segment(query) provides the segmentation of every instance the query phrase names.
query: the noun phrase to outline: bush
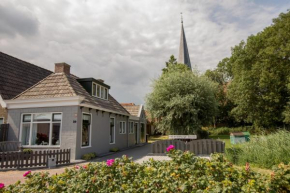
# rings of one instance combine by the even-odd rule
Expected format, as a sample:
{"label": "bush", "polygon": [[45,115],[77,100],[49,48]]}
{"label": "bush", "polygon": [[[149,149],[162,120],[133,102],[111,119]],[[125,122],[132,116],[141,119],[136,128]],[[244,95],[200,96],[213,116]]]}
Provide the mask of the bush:
{"label": "bush", "polygon": [[31,149],[23,149],[22,151],[25,153],[32,153],[34,151]]}
{"label": "bush", "polygon": [[281,163],[288,164],[290,160],[290,132],[288,131],[282,130],[268,135],[263,135],[251,137],[250,141],[246,143],[239,144],[238,147],[230,148],[226,149],[226,156],[231,160],[235,159],[235,163],[240,165],[244,165],[247,161],[259,167],[266,168],[270,168],[274,165]]}
{"label": "bush", "polygon": [[273,128],[269,129],[259,128],[251,126],[245,126],[243,127],[237,127],[231,128],[227,127],[211,128],[208,129],[209,133],[214,136],[219,135],[230,135],[230,133],[235,132],[243,132],[247,131],[251,133],[249,134],[255,134],[260,135],[265,134],[269,134],[274,132],[277,131],[277,128]]}
{"label": "bush", "polygon": [[112,148],[111,147],[110,152],[118,152],[120,150],[117,148]]}
{"label": "bush", "polygon": [[1,189],[0,193],[21,192],[177,192],[273,192],[290,192],[289,181],[290,183],[289,175],[290,169],[289,165],[280,165],[274,169],[273,175],[260,174],[252,171],[248,166],[244,169],[237,169],[220,154],[213,154],[210,160],[194,156],[194,154],[173,149],[169,151],[168,155],[172,158],[172,161],[156,161],[152,159],[142,164],[136,163],[126,156],[105,162],[91,163],[82,167],[78,167],[66,169],[64,173],[50,176],[48,172],[30,174],[26,176],[27,180],[23,183],[18,182]]}
{"label": "bush", "polygon": [[84,154],[82,157],[82,159],[86,160],[90,160],[96,157],[97,156],[96,153],[92,152],[93,153]]}
{"label": "bush", "polygon": [[200,139],[208,139],[209,137],[209,132],[203,129],[199,129],[196,133],[197,134],[197,138]]}

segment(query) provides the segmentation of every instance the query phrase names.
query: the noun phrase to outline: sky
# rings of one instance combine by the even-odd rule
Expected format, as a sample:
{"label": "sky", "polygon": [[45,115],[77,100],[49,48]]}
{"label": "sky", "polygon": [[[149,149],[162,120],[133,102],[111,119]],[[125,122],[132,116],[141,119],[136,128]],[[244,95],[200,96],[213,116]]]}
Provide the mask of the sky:
{"label": "sky", "polygon": [[220,60],[231,55],[231,48],[249,36],[257,33],[272,24],[272,19],[277,17],[282,12],[286,12],[290,7],[290,1],[250,0],[140,0],[14,0],[0,0],[0,51],[23,60],[53,71],[54,63],[65,62],[71,65],[71,72],[79,77],[84,78],[92,77],[98,79],[103,79],[105,83],[111,86],[110,94],[120,102],[140,104],[144,103],[146,95],[152,91],[152,81],[160,76],[161,70],[171,55],[178,56],[181,25],[179,13],[183,13],[184,26],[191,62],[201,74],[208,69],[214,69]]}

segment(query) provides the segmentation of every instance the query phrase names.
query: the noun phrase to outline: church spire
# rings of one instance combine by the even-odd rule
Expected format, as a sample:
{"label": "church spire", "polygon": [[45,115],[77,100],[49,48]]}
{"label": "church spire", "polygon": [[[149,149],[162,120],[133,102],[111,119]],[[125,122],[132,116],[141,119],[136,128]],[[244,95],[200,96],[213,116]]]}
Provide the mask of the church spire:
{"label": "church spire", "polygon": [[184,30],[183,23],[182,12],[181,14],[181,34],[180,43],[179,52],[178,63],[182,63],[187,65],[190,69],[192,69],[189,55],[186,39]]}

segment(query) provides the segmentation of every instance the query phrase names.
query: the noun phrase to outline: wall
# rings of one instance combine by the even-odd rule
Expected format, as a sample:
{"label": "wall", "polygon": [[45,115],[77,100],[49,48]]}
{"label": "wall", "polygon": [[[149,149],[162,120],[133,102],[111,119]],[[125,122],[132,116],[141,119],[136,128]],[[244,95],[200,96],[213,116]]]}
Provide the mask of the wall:
{"label": "wall", "polygon": [[[60,147],[61,149],[65,149],[70,148],[71,150],[71,158],[73,159],[75,158],[76,140],[77,123],[73,123],[75,122],[73,121],[78,119],[78,111],[79,107],[77,106],[74,106],[70,107],[51,107],[47,108],[15,109],[9,109],[8,112],[8,122],[10,125],[8,136],[8,140],[11,141],[18,141],[20,132],[21,116],[24,113],[35,113],[56,112],[62,112],[62,116],[61,137],[61,142]],[[32,148],[35,149],[40,149],[39,147],[37,148]]]}
{"label": "wall", "polygon": [[3,108],[2,107],[0,104],[0,118],[4,118],[4,123],[7,123],[7,110]]}
{"label": "wall", "polygon": [[[128,125],[128,117],[114,114],[111,114],[107,112],[102,113],[102,111],[97,111],[93,109],[89,110],[88,108],[79,108],[78,115],[77,135],[76,154],[76,159],[80,158],[84,154],[94,152],[98,154],[101,154],[109,152],[111,148],[115,148],[122,149],[128,147],[128,129],[126,130],[126,134],[119,134],[119,121],[126,121],[126,128]],[[91,147],[81,147],[81,142],[82,132],[81,134],[82,126],[82,113],[91,113],[92,120],[91,127]],[[109,144],[110,124],[110,117],[115,117],[115,144]]]}

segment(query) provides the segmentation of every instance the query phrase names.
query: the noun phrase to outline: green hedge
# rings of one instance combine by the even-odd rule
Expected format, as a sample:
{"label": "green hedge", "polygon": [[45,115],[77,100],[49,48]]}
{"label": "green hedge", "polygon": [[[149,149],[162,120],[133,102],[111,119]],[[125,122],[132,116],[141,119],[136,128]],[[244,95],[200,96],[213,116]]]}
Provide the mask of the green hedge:
{"label": "green hedge", "polygon": [[24,183],[19,182],[0,189],[0,193],[29,192],[126,192],[159,192],[163,193],[172,192],[269,192],[290,192],[290,166],[281,164],[277,167],[275,167],[271,175],[267,175],[261,174],[251,171],[249,165],[243,169],[237,169],[220,154],[215,154],[211,156],[211,161],[203,158],[196,157],[191,153],[172,149],[168,154],[172,159],[172,161],[155,161],[152,159],[142,164],[135,163],[125,156],[121,158],[100,163],[91,163],[82,167],[76,167],[72,169],[66,169],[64,173],[50,176],[48,172],[44,173],[28,173]]}
{"label": "green hedge", "polygon": [[269,134],[274,132],[278,130],[280,128],[273,128],[269,129],[261,128],[256,128],[252,126],[245,126],[243,127],[235,127],[231,128],[227,127],[211,128],[208,129],[209,134],[214,136],[219,135],[230,135],[231,132],[242,132],[247,131],[251,133],[249,134],[254,134],[258,135],[265,134]]}

